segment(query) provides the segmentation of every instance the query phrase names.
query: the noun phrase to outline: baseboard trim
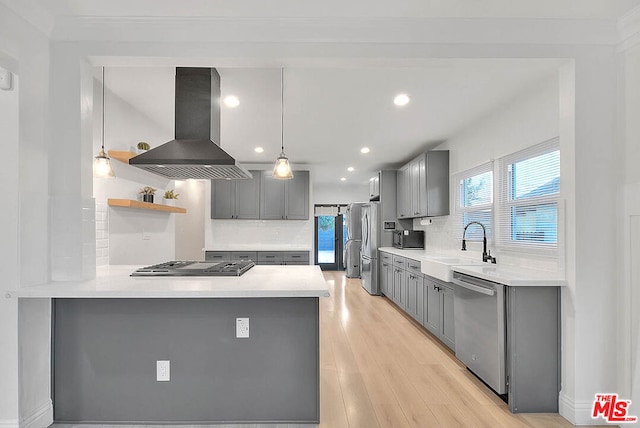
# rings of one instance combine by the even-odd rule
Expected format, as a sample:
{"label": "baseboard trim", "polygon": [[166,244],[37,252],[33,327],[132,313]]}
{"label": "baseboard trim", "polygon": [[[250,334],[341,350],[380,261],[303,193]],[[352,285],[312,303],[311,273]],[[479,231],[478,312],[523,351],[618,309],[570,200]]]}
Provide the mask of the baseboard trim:
{"label": "baseboard trim", "polygon": [[17,419],[13,420],[14,419],[10,419],[6,420],[0,420],[0,428],[19,428],[19,422]]}
{"label": "baseboard trim", "polygon": [[587,401],[577,402],[561,392],[559,398],[559,414],[573,424],[581,426],[598,425],[605,425],[606,421],[601,417],[596,419],[592,419],[593,401]]}
{"label": "baseboard trim", "polygon": [[23,419],[20,423],[19,428],[46,428],[50,426],[53,422],[53,406],[51,400],[46,400],[48,401],[44,404],[29,416]]}

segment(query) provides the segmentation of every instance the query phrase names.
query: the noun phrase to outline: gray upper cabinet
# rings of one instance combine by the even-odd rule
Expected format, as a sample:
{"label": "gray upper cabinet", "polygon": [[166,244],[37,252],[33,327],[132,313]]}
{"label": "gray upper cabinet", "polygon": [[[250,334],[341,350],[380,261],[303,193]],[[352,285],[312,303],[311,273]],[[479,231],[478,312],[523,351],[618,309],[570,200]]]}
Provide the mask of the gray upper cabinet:
{"label": "gray upper cabinet", "polygon": [[422,154],[398,170],[397,192],[398,196],[397,213],[399,219],[432,216],[449,215],[449,151],[429,151]]}
{"label": "gray upper cabinet", "polygon": [[309,171],[294,171],[294,178],[289,180],[282,180],[274,179],[270,171],[264,171],[262,174],[260,208],[260,219],[274,219],[305,220],[309,218]]}
{"label": "gray upper cabinet", "polygon": [[371,178],[369,184],[369,188],[370,196],[369,194],[370,201],[379,201],[380,199],[380,173],[378,173],[375,177]]}
{"label": "gray upper cabinet", "polygon": [[409,165],[406,165],[399,169],[397,175],[397,218],[401,219],[406,218],[411,218],[411,190],[410,169]]}
{"label": "gray upper cabinet", "polygon": [[253,174],[253,179],[241,180],[211,180],[211,218],[216,219],[259,219],[261,171],[249,171]]}
{"label": "gray upper cabinet", "polygon": [[294,220],[305,220],[309,218],[309,171],[295,171],[294,178],[285,182],[285,219]]}

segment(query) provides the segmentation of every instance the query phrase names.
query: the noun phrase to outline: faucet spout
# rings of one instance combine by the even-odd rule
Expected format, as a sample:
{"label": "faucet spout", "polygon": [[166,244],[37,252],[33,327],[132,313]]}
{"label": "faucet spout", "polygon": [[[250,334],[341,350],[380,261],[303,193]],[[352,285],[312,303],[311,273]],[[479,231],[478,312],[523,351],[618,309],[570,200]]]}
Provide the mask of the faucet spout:
{"label": "faucet spout", "polygon": [[476,224],[482,227],[483,231],[483,252],[482,256],[483,258],[483,262],[490,262],[494,264],[496,263],[496,258],[491,256],[487,248],[486,228],[482,223],[475,221],[471,221],[464,227],[462,239],[462,246],[461,250],[466,252],[466,241],[465,239],[467,228],[473,224]]}

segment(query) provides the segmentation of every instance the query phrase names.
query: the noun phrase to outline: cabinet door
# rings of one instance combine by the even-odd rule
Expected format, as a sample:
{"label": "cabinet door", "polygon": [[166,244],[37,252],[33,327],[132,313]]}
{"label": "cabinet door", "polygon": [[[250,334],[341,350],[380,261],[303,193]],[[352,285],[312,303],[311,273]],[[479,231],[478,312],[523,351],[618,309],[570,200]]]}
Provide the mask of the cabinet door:
{"label": "cabinet door", "polygon": [[411,205],[410,216],[415,217],[420,215],[420,173],[420,169],[419,160],[411,162],[409,176],[410,174],[410,207]]}
{"label": "cabinet door", "polygon": [[407,284],[408,276],[406,270],[399,270],[399,295],[398,302],[399,306],[406,310],[407,308],[408,293],[407,292]]}
{"label": "cabinet door", "polygon": [[285,209],[284,218],[291,220],[307,220],[309,217],[309,171],[294,171],[294,178],[285,181]]}
{"label": "cabinet door", "polygon": [[211,180],[211,219],[232,219],[235,215],[235,181],[225,180]]}
{"label": "cabinet door", "polygon": [[418,276],[412,273],[406,272],[407,292],[407,301],[406,310],[408,314],[414,318],[417,318],[417,308],[418,304],[417,299],[418,294],[417,290],[418,284]]}
{"label": "cabinet door", "polygon": [[442,302],[441,311],[441,333],[440,338],[450,349],[455,350],[454,312],[454,290],[448,287],[441,287],[441,298]]}
{"label": "cabinet door", "polygon": [[424,215],[433,216],[449,215],[449,151],[443,150],[441,151],[432,151],[426,153],[426,178],[421,182],[425,184],[426,190],[423,194],[426,199],[424,203],[425,207]]}
{"label": "cabinet door", "polygon": [[438,337],[440,336],[440,309],[441,307],[439,289],[438,285],[433,281],[426,278],[424,282],[425,286],[425,292],[424,297],[425,299],[423,319],[425,328]]}
{"label": "cabinet door", "polygon": [[370,194],[369,196],[371,201],[380,199],[380,173],[370,180],[369,185]]}
{"label": "cabinet door", "polygon": [[285,180],[278,180],[273,178],[271,171],[263,171],[260,184],[261,191],[260,204],[260,219],[284,219],[285,217],[284,210]]}
{"label": "cabinet door", "polygon": [[[418,161],[418,176],[417,180],[418,188],[417,211],[419,216],[424,216],[428,215],[428,209],[427,204],[428,198],[427,181],[426,156],[421,156]],[[448,171],[448,164],[447,166],[447,173]],[[448,191],[448,185],[447,187],[447,193]],[[447,198],[447,204],[448,202],[448,196]]]}
{"label": "cabinet door", "polygon": [[400,219],[410,217],[410,194],[411,190],[409,165],[407,165],[397,171],[397,217]]}
{"label": "cabinet door", "polygon": [[228,261],[232,259],[232,255],[231,252],[225,251],[205,251],[205,260],[208,261]]}
{"label": "cabinet door", "polygon": [[389,276],[388,271],[389,273],[390,266],[388,262],[381,262],[380,269],[380,290],[382,295],[389,297],[391,297],[389,291],[389,281],[388,283]]}
{"label": "cabinet door", "polygon": [[235,180],[236,191],[235,192],[235,218],[240,219],[258,219],[260,216],[260,186],[262,171],[249,171],[253,174],[253,179],[241,180]]}
{"label": "cabinet door", "polygon": [[402,303],[401,290],[404,277],[403,271],[397,268],[393,268],[393,301],[398,305],[403,307]]}

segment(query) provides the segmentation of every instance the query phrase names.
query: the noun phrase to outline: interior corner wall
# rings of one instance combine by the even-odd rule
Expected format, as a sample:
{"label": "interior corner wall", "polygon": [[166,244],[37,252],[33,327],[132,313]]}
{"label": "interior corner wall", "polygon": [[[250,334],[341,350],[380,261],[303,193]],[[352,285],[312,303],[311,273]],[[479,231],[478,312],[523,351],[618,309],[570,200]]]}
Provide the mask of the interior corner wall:
{"label": "interior corner wall", "polygon": [[[9,188],[15,188],[15,192],[3,209],[3,229],[9,231],[15,231],[15,235],[8,234],[1,244],[1,253],[7,260],[15,259],[13,263],[7,262],[2,273],[2,290],[10,290],[45,283],[49,278],[49,155],[50,141],[49,136],[50,52],[49,39],[5,6],[0,3],[0,63],[19,76],[18,144],[3,144],[3,150],[9,151],[10,160],[3,172],[4,181]],[[18,320],[30,315],[17,300],[4,298],[0,314],[0,355],[6,375],[0,376],[0,425],[9,428],[17,428],[26,421],[32,422],[32,428],[44,428],[52,423],[50,392],[50,367],[47,340],[41,341],[43,335],[48,335],[50,324],[47,310],[39,309],[39,314],[26,324]],[[48,306],[49,299],[42,299],[42,307]],[[19,361],[19,367],[15,367],[15,360]]]}

